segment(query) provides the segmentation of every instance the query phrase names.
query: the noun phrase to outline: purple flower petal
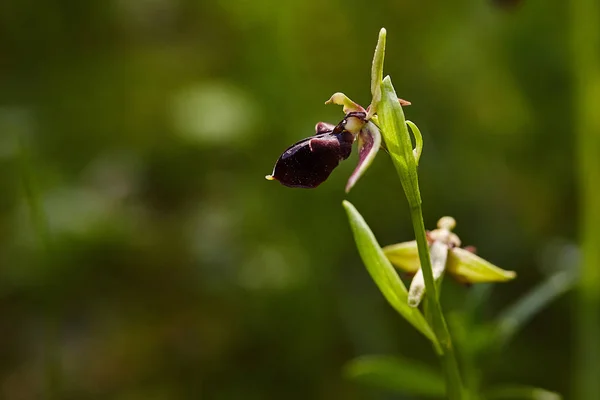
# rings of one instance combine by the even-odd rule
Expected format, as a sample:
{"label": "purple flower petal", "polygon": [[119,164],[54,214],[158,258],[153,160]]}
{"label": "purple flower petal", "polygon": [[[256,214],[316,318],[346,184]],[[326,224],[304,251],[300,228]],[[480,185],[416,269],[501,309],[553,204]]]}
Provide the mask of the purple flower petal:
{"label": "purple flower petal", "polygon": [[359,159],[358,165],[350,177],[346,186],[346,192],[348,193],[358,180],[361,177],[371,164],[377,153],[381,145],[381,135],[379,129],[374,123],[367,121],[361,130],[358,135]]}
{"label": "purple flower petal", "polygon": [[333,131],[336,125],[324,122],[320,122],[316,124],[315,128],[316,134],[320,134]]}

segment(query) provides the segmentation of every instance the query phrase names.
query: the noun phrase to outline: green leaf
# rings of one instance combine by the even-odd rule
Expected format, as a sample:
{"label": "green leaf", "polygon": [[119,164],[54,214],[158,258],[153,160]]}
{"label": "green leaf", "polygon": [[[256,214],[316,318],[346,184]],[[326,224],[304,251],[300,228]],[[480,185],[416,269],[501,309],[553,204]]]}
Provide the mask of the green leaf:
{"label": "green leaf", "polygon": [[363,384],[392,391],[420,396],[437,397],[443,397],[445,393],[445,386],[443,378],[437,371],[426,365],[416,361],[387,356],[363,356],[349,362],[345,368],[345,375],[349,378]]}
{"label": "green leaf", "polygon": [[491,400],[495,399],[502,400],[516,399],[525,400],[560,400],[563,398],[560,394],[540,388],[522,385],[502,385],[494,388],[484,393],[486,399]]}
{"label": "green leaf", "polygon": [[383,252],[374,235],[363,218],[353,205],[349,201],[344,201],[343,205],[347,213],[351,227],[359,253],[368,271],[382,293],[389,303],[397,311],[411,324],[433,342],[436,349],[440,348],[434,333],[422,314],[418,309],[409,307],[407,301],[408,294],[406,288],[387,258]]}

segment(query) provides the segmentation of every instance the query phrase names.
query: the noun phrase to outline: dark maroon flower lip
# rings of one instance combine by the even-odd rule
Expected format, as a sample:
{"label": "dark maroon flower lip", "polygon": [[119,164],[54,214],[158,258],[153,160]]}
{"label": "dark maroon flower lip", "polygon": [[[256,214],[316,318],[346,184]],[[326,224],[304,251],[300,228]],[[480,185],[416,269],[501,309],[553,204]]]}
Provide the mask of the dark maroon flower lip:
{"label": "dark maroon flower lip", "polygon": [[285,186],[299,188],[315,188],[325,181],[339,164],[350,156],[357,134],[346,129],[347,124],[356,126],[348,122],[355,118],[363,122],[366,116],[365,112],[350,112],[337,126],[321,122],[316,125],[316,135],[304,139],[287,148],[279,158],[276,163],[272,174],[265,177],[269,180],[276,180]]}
{"label": "dark maroon flower lip", "polygon": [[[286,187],[315,188],[325,181],[339,164],[350,156],[354,142],[358,140],[359,161],[348,181],[345,189],[348,193],[372,163],[382,143],[381,133],[375,123],[369,119],[377,114],[370,107],[366,109],[351,100],[342,93],[336,93],[325,103],[342,105],[346,114],[343,120],[336,125],[320,122],[315,127],[316,135],[304,139],[289,147],[278,159],[271,175],[265,177],[269,180],[277,180]],[[406,100],[397,99],[402,106],[412,104]]]}

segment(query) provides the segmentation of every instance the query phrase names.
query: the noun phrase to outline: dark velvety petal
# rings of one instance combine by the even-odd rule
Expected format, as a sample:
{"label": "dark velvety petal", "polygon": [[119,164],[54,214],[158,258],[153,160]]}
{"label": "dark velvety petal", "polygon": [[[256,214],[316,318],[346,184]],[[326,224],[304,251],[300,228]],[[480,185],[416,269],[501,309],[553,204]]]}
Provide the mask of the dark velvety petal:
{"label": "dark velvety petal", "polygon": [[327,179],[335,167],[343,160],[349,157],[354,139],[354,135],[344,131],[340,133],[329,132],[305,139],[288,148],[277,161],[272,175],[266,178],[277,180],[284,185],[289,187],[312,188],[316,187]]}
{"label": "dark velvety petal", "polygon": [[315,128],[316,134],[320,134],[333,131],[333,130],[335,127],[335,125],[324,122],[320,122],[316,124]]}
{"label": "dark velvety petal", "polygon": [[359,159],[358,165],[350,177],[346,186],[346,192],[349,192],[356,182],[361,177],[371,164],[381,146],[381,135],[379,130],[376,125],[369,121],[364,126],[358,135]]}

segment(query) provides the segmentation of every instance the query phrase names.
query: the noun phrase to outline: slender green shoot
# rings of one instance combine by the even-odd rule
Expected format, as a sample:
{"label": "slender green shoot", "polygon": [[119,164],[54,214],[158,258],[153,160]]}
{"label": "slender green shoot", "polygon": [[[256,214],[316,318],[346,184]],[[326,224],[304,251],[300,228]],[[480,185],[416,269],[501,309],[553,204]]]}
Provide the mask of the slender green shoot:
{"label": "slender green shoot", "polygon": [[579,181],[580,213],[579,220],[582,255],[581,274],[578,290],[578,302],[576,310],[577,323],[575,380],[576,384],[574,398],[581,399],[600,399],[600,383],[598,378],[600,371],[600,249],[598,242],[600,235],[600,116],[598,110],[598,100],[600,96],[600,3],[596,0],[573,0],[569,2],[572,58],[572,68],[574,81],[575,127],[577,138],[577,156]]}

